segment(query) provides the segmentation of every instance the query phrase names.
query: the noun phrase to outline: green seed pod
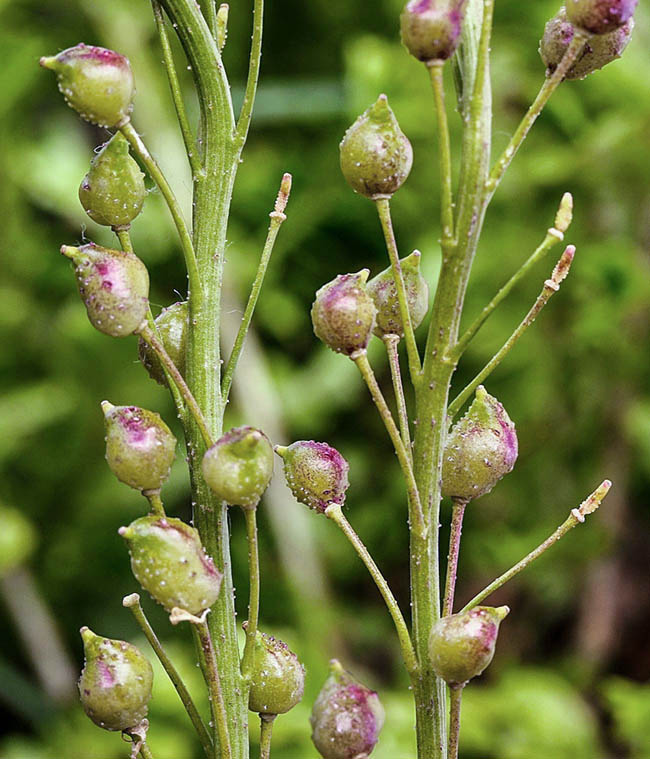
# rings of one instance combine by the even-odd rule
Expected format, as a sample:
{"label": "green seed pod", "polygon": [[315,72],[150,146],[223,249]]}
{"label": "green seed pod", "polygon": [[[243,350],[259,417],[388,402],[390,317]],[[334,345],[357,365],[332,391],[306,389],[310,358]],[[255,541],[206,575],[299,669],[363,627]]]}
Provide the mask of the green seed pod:
{"label": "green seed pod", "polygon": [[518,453],[518,441],[515,427],[501,403],[487,393],[483,385],[476,389],[475,399],[467,412],[453,427],[447,439],[444,454],[442,473],[442,495],[469,501],[488,493],[501,479],[513,469]]}
{"label": "green seed pod", "polygon": [[434,624],[429,640],[429,653],[433,669],[437,675],[451,685],[462,685],[485,670],[493,659],[500,622],[509,614],[509,608],[505,606],[496,608],[479,606],[467,612],[443,617]]}
{"label": "green seed pod", "polygon": [[284,642],[258,631],[256,635],[251,670],[251,681],[249,695],[249,710],[262,714],[274,715],[286,713],[299,703],[303,696],[305,677],[304,668],[296,656]]}
{"label": "green seed pod", "polygon": [[146,716],[152,691],[153,675],[151,664],[135,646],[125,641],[108,639],[96,635],[88,627],[82,627],[80,631],[84,645],[85,661],[78,685],[82,704],[86,713],[95,724],[107,730],[120,731],[138,726]]}
{"label": "green seed pod", "polygon": [[313,441],[297,441],[287,447],[276,446],[275,451],[283,459],[286,482],[296,499],[319,513],[323,513],[330,504],[335,503],[342,505],[345,500],[345,493],[349,485],[348,478],[349,464],[337,450],[327,444]]}
{"label": "green seed pod", "polygon": [[[184,301],[175,303],[161,311],[155,321],[157,331],[163,346],[182,376],[185,376],[186,358],[186,349],[189,315],[188,303]],[[151,378],[163,386],[167,386],[167,379],[158,355],[143,339],[139,337],[138,346],[138,352],[139,358]]]}
{"label": "green seed pod", "polygon": [[[592,37],[585,45],[583,51],[566,75],[566,80],[582,79],[593,72],[620,58],[630,40],[634,26],[634,19],[630,18],[623,26],[609,33]],[[575,34],[575,27],[568,21],[565,8],[563,6],[558,13],[546,25],[539,51],[542,59],[547,68],[547,75],[551,75],[560,63]]]}
{"label": "green seed pod", "polygon": [[419,60],[428,63],[447,60],[454,54],[460,42],[463,21],[465,12],[466,0],[411,0],[405,7],[400,17],[402,41],[409,53]]}
{"label": "green seed pod", "polygon": [[104,333],[114,337],[123,337],[133,334],[143,323],[148,312],[149,277],[147,269],[141,260],[132,253],[108,249],[91,243],[80,247],[62,246],[61,253],[73,262],[80,294],[85,305],[89,319],[95,328]]}
{"label": "green seed pod", "polygon": [[622,26],[633,16],[638,0],[566,0],[566,8],[568,20],[576,26],[596,35],[607,34]]}
{"label": "green seed pod", "polygon": [[376,308],[372,299],[366,288],[366,284],[369,271],[365,269],[355,274],[338,275],[335,279],[318,290],[311,311],[312,322],[315,335],[332,350],[349,356],[355,353],[366,349],[375,326]]}
{"label": "green seed pod", "polygon": [[202,464],[203,477],[215,494],[229,505],[236,505],[246,508],[256,508],[272,477],[274,459],[272,446],[264,433],[251,427],[234,428],[216,442],[205,454]]}
{"label": "green seed pod", "polygon": [[117,132],[92,160],[90,169],[82,181],[79,190],[79,198],[82,205],[92,220],[101,225],[115,227],[128,227],[141,211],[146,193],[144,176],[135,160],[130,155],[128,142],[121,132]]}
{"label": "green seed pod", "polygon": [[[380,337],[390,334],[395,334],[402,338],[404,333],[395,281],[393,277],[392,267],[389,267],[368,282],[367,290],[374,302],[377,309],[376,325],[373,333]],[[413,329],[417,328],[423,320],[428,310],[428,298],[429,292],[427,283],[420,273],[420,263],[421,255],[419,251],[415,251],[410,255],[400,261],[407,297],[408,307]]]}
{"label": "green seed pod", "polygon": [[106,459],[112,471],[120,481],[138,490],[149,491],[158,491],[169,476],[170,469],[175,457],[176,439],[172,432],[157,413],[133,406],[123,406],[117,407],[104,400],[101,405],[105,420],[106,442]]}
{"label": "green seed pod", "polygon": [[130,554],[133,574],[145,590],[170,613],[176,607],[196,616],[214,604],[219,594],[223,574],[215,567],[212,558],[205,553],[197,530],[176,518],[153,516],[145,516],[134,521],[127,527],[121,527],[119,533],[127,542]]}
{"label": "green seed pod", "polygon": [[108,128],[119,127],[128,121],[132,110],[135,91],[133,75],[127,58],[111,50],[81,43],[54,56],[40,58],[40,65],[55,72],[60,90],[69,106],[76,110],[86,121]]}
{"label": "green seed pod", "polygon": [[312,740],[318,751],[324,759],[364,759],[369,756],[375,747],[385,719],[385,712],[376,692],[372,691],[361,684],[349,673],[345,671],[337,660],[331,660],[330,665],[330,673],[314,704],[310,720],[312,728]]}
{"label": "green seed pod", "polygon": [[34,551],[37,543],[37,535],[34,526],[20,510],[0,504],[0,577],[4,576],[25,563]]}
{"label": "green seed pod", "polygon": [[375,103],[358,118],[347,131],[340,145],[340,161],[341,169],[346,180],[356,192],[371,199],[389,197],[397,191],[408,177],[413,163],[413,152],[410,142],[401,130],[393,112],[389,106],[386,96],[382,94]]}

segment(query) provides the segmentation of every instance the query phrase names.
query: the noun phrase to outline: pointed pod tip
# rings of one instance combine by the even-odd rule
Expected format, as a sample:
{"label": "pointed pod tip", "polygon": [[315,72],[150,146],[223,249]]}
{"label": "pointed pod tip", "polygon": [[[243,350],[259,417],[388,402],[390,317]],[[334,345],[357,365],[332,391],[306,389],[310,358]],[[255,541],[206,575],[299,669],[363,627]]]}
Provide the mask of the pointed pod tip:
{"label": "pointed pod tip", "polygon": [[80,253],[80,249],[74,246],[62,245],[60,248],[60,253],[66,257],[72,260]]}
{"label": "pointed pod tip", "polygon": [[83,642],[85,646],[89,644],[93,641],[99,637],[91,630],[86,626],[82,626],[79,631]]}
{"label": "pointed pod tip", "polygon": [[39,65],[44,68],[51,70],[55,68],[56,64],[56,57],[52,56],[42,56],[39,60]]}
{"label": "pointed pod tip", "polygon": [[361,270],[354,275],[355,276],[364,284],[366,284],[370,273],[369,269],[366,268]]}
{"label": "pointed pod tip", "polygon": [[105,417],[106,417],[116,408],[113,404],[106,400],[105,400],[100,403],[101,409]]}
{"label": "pointed pod tip", "polygon": [[506,605],[504,605],[494,609],[494,613],[500,623],[506,617],[507,617],[510,612],[510,608]]}
{"label": "pointed pod tip", "polygon": [[284,458],[288,450],[288,448],[289,447],[276,445],[275,447],[274,445],[274,452],[282,458]]}

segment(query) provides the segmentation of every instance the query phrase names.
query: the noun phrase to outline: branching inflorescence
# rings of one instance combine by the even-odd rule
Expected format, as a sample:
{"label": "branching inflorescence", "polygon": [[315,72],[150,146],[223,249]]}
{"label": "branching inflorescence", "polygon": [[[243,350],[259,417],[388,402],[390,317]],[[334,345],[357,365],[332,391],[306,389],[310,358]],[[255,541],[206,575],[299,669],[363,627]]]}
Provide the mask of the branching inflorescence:
{"label": "branching inflorescence", "polygon": [[[402,41],[409,53],[424,64],[431,82],[438,125],[441,203],[440,238],[443,259],[431,310],[418,250],[400,259],[389,201],[410,175],[413,151],[383,93],[350,127],[340,145],[341,170],[352,189],[375,204],[390,266],[369,280],[369,270],[342,274],[318,290],[312,309],[313,331],[328,347],[355,362],[384,423],[403,475],[410,530],[411,620],[406,619],[380,569],[343,513],[350,466],[327,442],[303,441],[275,448],[262,431],[248,425],[223,433],[223,413],[291,190],[291,175],[283,176],[257,272],[233,348],[222,375],[219,326],[226,229],[235,176],[250,124],[260,67],[264,0],[255,0],[251,54],[243,107],[235,119],[221,53],[226,42],[228,6],[189,0],[154,0],[153,9],[176,111],[194,181],[194,215],[190,228],[167,180],[131,122],[135,82],[128,59],[114,51],[80,44],[40,62],[55,73],[66,102],[88,121],[115,131],[94,159],[78,193],[90,218],[114,230],[121,249],[64,245],[60,250],[72,263],[91,324],[112,337],[139,336],[139,356],[150,376],[170,389],[184,429],[189,458],[195,528],[165,513],[161,492],[175,454],[176,438],[157,414],[134,406],[118,407],[104,401],[108,465],[121,481],[143,493],[150,512],[119,530],[127,544],[134,576],[176,623],[190,624],[209,697],[211,720],[208,727],[148,621],[136,593],[124,599],[176,689],[208,759],[247,759],[247,709],[260,714],[260,757],[270,757],[273,721],[303,698],[304,668],[285,644],[259,630],[260,583],[256,510],[272,476],[274,451],[283,459],[285,478],[296,499],[337,524],[368,570],[390,612],[415,698],[418,759],[457,758],[462,689],[493,660],[499,625],[510,609],[478,606],[495,590],[514,577],[598,507],[611,485],[606,479],[548,539],[454,613],[454,599],[463,517],[468,504],[491,490],[515,465],[519,448],[515,426],[501,403],[486,392],[485,382],[560,287],[569,272],[576,248],[567,246],[524,320],[474,379],[450,402],[451,379],[465,350],[491,314],[526,274],[564,238],[572,218],[572,197],[564,194],[554,223],[540,245],[461,334],[460,327],[466,289],[487,206],[543,107],[564,79],[581,78],[619,57],[630,39],[637,0],[570,0],[546,26],[540,50],[547,72],[543,86],[502,155],[490,166],[491,109],[489,56],[494,0],[410,0],[401,16]],[[79,685],[84,710],[99,726],[131,736],[133,756],[150,757],[146,718],[152,682],[151,665],[132,644],[100,637],[82,627],[86,661]],[[374,750],[385,718],[379,698],[334,662],[311,716],[314,745],[325,759],[364,759]],[[149,305],[149,274],[131,244],[129,228],[142,209],[145,195],[143,176],[130,150],[157,184],[176,226],[188,276],[188,297],[153,317]],[[227,508],[242,508],[249,545],[250,602],[243,652],[238,647],[233,603]],[[463,131],[460,176],[454,188],[443,75],[454,64]],[[199,124],[193,127],[186,114],[168,34],[168,20],[176,30],[194,75],[200,106]],[[374,333],[386,346],[394,391],[397,421],[375,377],[366,350]],[[441,498],[450,496],[453,506],[446,579],[440,592],[439,515]],[[407,408],[399,350],[401,342],[416,407]],[[422,353],[414,332],[428,317],[428,335]],[[473,396],[468,412],[454,424],[454,417]]]}

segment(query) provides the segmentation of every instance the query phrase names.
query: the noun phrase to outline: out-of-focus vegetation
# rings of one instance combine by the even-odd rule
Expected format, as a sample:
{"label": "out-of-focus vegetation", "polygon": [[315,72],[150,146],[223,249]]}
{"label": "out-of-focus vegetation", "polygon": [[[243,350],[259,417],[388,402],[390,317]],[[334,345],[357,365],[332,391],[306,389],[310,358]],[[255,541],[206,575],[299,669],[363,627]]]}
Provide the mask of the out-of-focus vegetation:
{"label": "out-of-focus vegetation", "polygon": [[[616,483],[602,510],[492,599],[512,606],[492,668],[466,691],[461,752],[464,759],[589,759],[650,757],[649,646],[650,340],[650,11],[642,1],[635,36],[623,60],[582,82],[564,84],[535,128],[492,204],[468,296],[467,315],[471,318],[542,238],[564,190],[575,194],[576,219],[567,239],[579,247],[574,269],[559,295],[487,384],[517,423],[522,451],[515,471],[467,512],[460,563],[459,602],[469,597],[548,535],[573,507],[607,475]],[[175,422],[169,398],[139,367],[134,339],[112,340],[91,329],[58,246],[86,239],[112,245],[110,233],[87,219],[75,196],[91,157],[108,133],[83,124],[63,103],[50,74],[39,69],[38,58],[82,41],[116,48],[132,60],[138,86],[134,120],[187,206],[190,187],[148,2],[134,0],[0,1],[0,198],[2,207],[0,301],[0,501],[26,516],[38,537],[2,510],[0,531],[16,530],[21,565],[2,561],[0,699],[3,704],[0,756],[10,759],[118,759],[129,751],[119,738],[96,729],[79,709],[72,681],[81,663],[80,625],[143,645],[121,598],[136,588],[117,528],[142,513],[143,499],[114,479],[103,460],[102,399],[151,407]],[[312,335],[308,312],[315,290],[338,273],[387,266],[380,231],[371,203],[351,193],[338,171],[338,140],[354,117],[384,91],[415,148],[415,169],[392,205],[402,254],[419,247],[431,282],[438,266],[436,131],[426,72],[400,47],[397,29],[401,0],[330,2],[269,3],[259,105],[236,188],[228,260],[229,316],[235,321],[256,265],[273,199],[283,170],[293,172],[295,189],[255,319],[256,339],[250,342],[227,423],[270,424],[283,443],[300,437],[327,440],[350,460],[349,517],[382,567],[403,607],[408,608],[407,535],[403,485],[389,442],[351,362],[328,352]],[[263,624],[284,637],[309,667],[305,703],[277,721],[273,752],[283,759],[313,758],[307,716],[329,658],[335,655],[380,690],[389,714],[376,759],[409,759],[414,755],[413,713],[388,614],[354,553],[330,522],[295,509],[281,490],[272,511],[262,508]],[[503,147],[544,77],[536,46],[545,21],[558,9],[556,0],[498,0],[494,44],[495,152]],[[153,191],[132,230],[136,250],[149,266],[155,309],[173,302],[186,286],[178,248],[162,199]],[[553,266],[549,258],[499,309],[468,352],[456,377],[458,389],[481,367],[524,314]],[[184,714],[162,672],[157,668],[150,744],[157,759],[188,759],[200,755]],[[233,4],[225,58],[237,102],[245,74],[250,18],[249,2]],[[145,598],[153,622],[180,662],[195,693],[203,694],[186,629],[171,629],[162,614]],[[240,617],[246,613],[246,552],[241,515],[233,513],[233,551]],[[164,493],[169,512],[189,519],[187,476],[181,454]],[[371,354],[388,393],[390,385],[382,352],[376,344]],[[56,622],[61,646],[54,644],[49,618]],[[452,117],[454,146],[458,148],[458,121]]]}

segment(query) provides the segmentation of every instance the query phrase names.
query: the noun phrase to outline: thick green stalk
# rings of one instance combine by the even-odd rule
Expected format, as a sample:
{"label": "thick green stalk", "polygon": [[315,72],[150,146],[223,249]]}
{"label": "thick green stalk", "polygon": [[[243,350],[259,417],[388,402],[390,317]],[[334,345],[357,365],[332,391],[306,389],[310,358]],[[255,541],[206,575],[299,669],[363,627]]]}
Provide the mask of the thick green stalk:
{"label": "thick green stalk", "polygon": [[260,759],[270,759],[271,753],[271,746],[273,723],[277,716],[278,715],[264,715],[263,713],[260,717]]}

